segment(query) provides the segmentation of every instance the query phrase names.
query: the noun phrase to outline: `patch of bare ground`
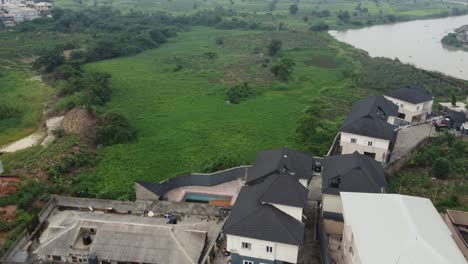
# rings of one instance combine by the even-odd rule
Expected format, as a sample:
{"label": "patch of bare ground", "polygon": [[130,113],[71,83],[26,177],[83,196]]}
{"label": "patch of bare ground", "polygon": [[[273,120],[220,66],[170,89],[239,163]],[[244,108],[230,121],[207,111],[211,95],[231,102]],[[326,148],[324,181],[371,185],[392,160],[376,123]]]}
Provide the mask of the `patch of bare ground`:
{"label": "patch of bare ground", "polygon": [[331,58],[324,56],[317,55],[307,59],[307,60],[303,61],[306,66],[313,66],[322,68],[326,68],[331,69],[339,67],[339,64]]}
{"label": "patch of bare ground", "polygon": [[269,64],[262,65],[266,59],[260,54],[251,54],[253,55],[246,56],[241,59],[239,63],[233,64],[226,67],[223,73],[223,76],[220,80],[220,82],[226,85],[233,85],[245,82],[255,84],[266,84],[270,83],[275,80],[275,76],[271,73]]}

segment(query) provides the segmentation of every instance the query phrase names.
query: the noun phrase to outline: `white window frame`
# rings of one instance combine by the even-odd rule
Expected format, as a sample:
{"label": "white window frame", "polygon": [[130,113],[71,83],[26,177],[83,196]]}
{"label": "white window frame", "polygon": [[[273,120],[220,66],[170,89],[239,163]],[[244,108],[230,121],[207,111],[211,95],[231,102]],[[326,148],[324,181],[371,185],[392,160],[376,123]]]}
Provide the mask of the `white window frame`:
{"label": "white window frame", "polygon": [[373,142],[372,141],[368,141],[368,146],[373,146]]}
{"label": "white window frame", "polygon": [[252,246],[251,243],[245,242],[241,242],[241,247],[242,249],[246,249],[251,250]]}
{"label": "white window frame", "polygon": [[266,246],[266,252],[271,253],[273,252],[273,247],[271,246]]}
{"label": "white window frame", "polygon": [[243,260],[243,264],[254,264],[254,262],[249,260]]}
{"label": "white window frame", "polygon": [[352,144],[357,144],[357,139],[355,138],[351,138],[350,141]]}

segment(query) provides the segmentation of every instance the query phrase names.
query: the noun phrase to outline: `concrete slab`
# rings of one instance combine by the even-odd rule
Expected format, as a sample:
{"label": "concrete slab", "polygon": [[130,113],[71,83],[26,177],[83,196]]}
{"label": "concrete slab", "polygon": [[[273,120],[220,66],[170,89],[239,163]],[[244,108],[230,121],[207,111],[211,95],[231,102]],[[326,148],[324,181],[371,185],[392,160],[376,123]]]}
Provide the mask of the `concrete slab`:
{"label": "concrete slab", "polygon": [[182,202],[184,198],[186,193],[197,193],[210,194],[215,195],[228,196],[232,197],[230,203],[232,206],[235,202],[238,194],[243,184],[241,180],[237,178],[237,180],[232,181],[217,185],[208,187],[202,186],[187,186],[176,188],[171,190],[167,193],[167,197],[168,201],[178,202]]}

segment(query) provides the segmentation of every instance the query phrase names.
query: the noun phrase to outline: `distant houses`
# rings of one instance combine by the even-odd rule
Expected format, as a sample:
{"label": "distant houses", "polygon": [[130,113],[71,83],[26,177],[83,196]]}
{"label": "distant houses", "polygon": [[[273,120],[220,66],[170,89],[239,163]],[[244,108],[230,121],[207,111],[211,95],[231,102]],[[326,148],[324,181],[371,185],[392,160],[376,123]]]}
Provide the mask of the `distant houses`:
{"label": "distant houses", "polygon": [[0,23],[8,27],[13,26],[18,23],[35,19],[40,17],[41,14],[48,14],[52,7],[52,4],[48,2],[39,2],[19,0],[0,0]]}
{"label": "distant houses", "polygon": [[450,231],[429,199],[395,194],[382,194],[352,193],[342,192],[341,197],[343,204],[344,228],[341,248],[343,259],[343,263],[348,264],[403,264],[467,264],[466,260],[452,238]]}
{"label": "distant houses", "polygon": [[432,113],[433,100],[434,96],[423,87],[418,85],[414,85],[412,86],[408,86],[386,92],[384,95],[385,98],[391,101],[398,106],[398,118],[402,119],[412,124],[424,121],[427,119],[428,115]]}
{"label": "distant houses", "polygon": [[378,161],[383,163],[388,160],[396,138],[396,134],[394,125],[395,119],[398,114],[398,107],[394,104],[382,96],[371,96],[356,102],[340,128],[340,136],[339,143],[342,154],[348,154],[356,152],[366,155]]}
{"label": "distant houses", "polygon": [[306,205],[308,194],[307,185],[311,178],[313,173],[312,167],[314,163],[313,158],[303,153],[284,148],[280,149],[260,152],[253,166],[248,172],[246,185],[241,189],[238,198],[226,223],[223,230],[226,235],[227,243],[227,249],[231,254],[232,264],[284,263],[297,263],[299,250],[304,241],[305,225],[303,221],[303,211]]}
{"label": "distant houses", "polygon": [[342,234],[343,230],[343,210],[340,192],[382,193],[385,192],[387,185],[383,169],[380,163],[367,156],[354,152],[356,153],[325,157],[323,161],[322,184],[322,216],[325,232],[332,235]]}

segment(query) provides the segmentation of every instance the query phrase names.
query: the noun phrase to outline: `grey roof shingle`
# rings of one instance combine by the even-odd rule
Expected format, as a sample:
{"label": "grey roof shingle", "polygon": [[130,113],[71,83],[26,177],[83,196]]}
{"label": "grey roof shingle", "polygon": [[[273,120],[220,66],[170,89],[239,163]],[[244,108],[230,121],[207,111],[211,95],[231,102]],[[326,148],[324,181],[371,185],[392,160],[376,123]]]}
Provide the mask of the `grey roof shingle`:
{"label": "grey roof shingle", "polygon": [[[284,204],[283,199],[297,191],[300,193],[286,202],[299,203],[303,208],[307,199],[307,189],[298,183],[301,186],[296,186],[293,182],[298,182],[291,175],[277,174],[265,177],[264,181],[243,187],[240,192],[231,213],[224,226],[224,232],[228,234],[258,239],[294,245],[300,245],[303,243],[304,229],[304,224],[300,221],[278,209],[269,203],[275,203]],[[281,179],[289,178],[293,181]],[[281,183],[286,183],[286,185],[281,185]],[[282,186],[282,190],[278,189]],[[279,192],[279,196],[275,195]]]}
{"label": "grey roof shingle", "polygon": [[314,160],[311,156],[305,153],[289,149],[289,148],[284,147],[280,149],[261,151],[258,154],[255,162],[252,167],[248,169],[247,176],[247,183],[253,182],[261,178],[272,174],[276,172],[288,171],[293,172],[295,177],[298,179],[310,179],[313,173],[312,168]]}
{"label": "grey roof shingle", "polygon": [[418,85],[409,85],[404,87],[384,93],[386,94],[387,96],[401,100],[407,102],[414,104],[417,104],[433,100],[433,95],[429,92],[422,86]]}
{"label": "grey roof shingle", "polygon": [[[355,192],[380,193],[382,188],[386,188],[387,184],[384,174],[384,171],[380,163],[364,155],[354,152],[355,153],[342,155],[325,157],[323,163],[323,171],[322,175],[323,179],[322,184],[322,192],[330,194],[338,194],[343,191],[346,192]],[[338,179],[339,183],[338,188],[335,187],[330,183]]]}
{"label": "grey roof shingle", "polygon": [[389,140],[392,141],[395,139],[395,135],[394,126],[388,123],[387,120],[389,116],[398,116],[398,106],[381,96],[372,96],[358,101],[353,105],[352,109],[343,123],[340,129],[341,132],[345,132],[360,135]]}

